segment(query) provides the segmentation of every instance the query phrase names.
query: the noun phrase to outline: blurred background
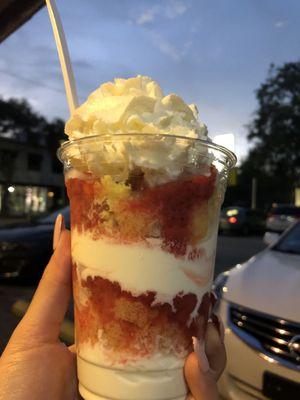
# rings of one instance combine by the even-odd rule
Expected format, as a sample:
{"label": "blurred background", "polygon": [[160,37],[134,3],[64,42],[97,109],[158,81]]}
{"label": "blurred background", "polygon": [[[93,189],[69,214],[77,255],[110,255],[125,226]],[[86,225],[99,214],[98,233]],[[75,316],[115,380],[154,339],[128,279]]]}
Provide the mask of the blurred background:
{"label": "blurred background", "polygon": [[[199,109],[200,119],[208,126],[210,138],[236,151],[238,163],[231,175],[220,219],[220,232],[216,261],[216,276],[247,260],[275,241],[275,236],[263,238],[265,232],[277,235],[296,224],[300,216],[300,2],[296,0],[232,0],[211,2],[207,0],[112,0],[108,2],[97,0],[57,0],[72,59],[80,103],[102,83],[118,77],[127,78],[138,74],[147,75],[158,81],[166,94],[172,92],[179,94],[188,103],[196,103]],[[56,49],[47,11],[42,0],[2,0],[0,7],[0,282],[0,354],[26,306],[51,252],[52,227],[59,209],[69,222],[68,203],[64,187],[62,168],[56,156],[56,151],[61,141],[66,140],[64,125],[69,116]],[[256,398],[277,398],[257,389]],[[294,321],[300,322],[299,312]]]}

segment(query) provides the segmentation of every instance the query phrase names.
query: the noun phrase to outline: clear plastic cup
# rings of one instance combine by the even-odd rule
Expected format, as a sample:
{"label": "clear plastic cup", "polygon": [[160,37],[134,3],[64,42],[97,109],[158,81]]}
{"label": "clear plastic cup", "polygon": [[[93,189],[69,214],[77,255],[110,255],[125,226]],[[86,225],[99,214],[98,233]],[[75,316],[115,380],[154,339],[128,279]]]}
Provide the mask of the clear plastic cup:
{"label": "clear plastic cup", "polygon": [[235,165],[236,159],[233,153],[208,141],[177,136],[146,134],[118,134],[88,137],[63,144],[59,151],[59,157],[64,164],[65,178],[71,209],[71,230],[76,339],[79,387],[82,397],[87,400],[113,399],[117,400],[156,400],[185,399],[187,392],[183,371],[185,359],[192,349],[192,337],[197,336],[202,341],[214,299],[211,290],[213,277],[220,208],[223,200],[229,170]]}

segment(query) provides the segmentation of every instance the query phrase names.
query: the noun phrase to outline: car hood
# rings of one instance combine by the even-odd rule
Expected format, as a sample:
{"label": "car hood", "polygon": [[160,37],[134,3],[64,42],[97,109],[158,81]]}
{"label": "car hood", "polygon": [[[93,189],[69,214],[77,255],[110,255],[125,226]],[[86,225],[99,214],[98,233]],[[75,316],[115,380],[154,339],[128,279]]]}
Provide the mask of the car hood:
{"label": "car hood", "polygon": [[300,322],[300,256],[276,251],[267,249],[258,254],[242,265],[238,265],[230,271],[230,274],[226,285],[227,291],[224,296],[225,300],[262,312],[293,321]]}
{"label": "car hood", "polygon": [[0,242],[13,242],[17,243],[22,242],[31,242],[36,239],[38,242],[42,238],[49,235],[53,229],[53,225],[40,225],[22,226],[0,229]]}

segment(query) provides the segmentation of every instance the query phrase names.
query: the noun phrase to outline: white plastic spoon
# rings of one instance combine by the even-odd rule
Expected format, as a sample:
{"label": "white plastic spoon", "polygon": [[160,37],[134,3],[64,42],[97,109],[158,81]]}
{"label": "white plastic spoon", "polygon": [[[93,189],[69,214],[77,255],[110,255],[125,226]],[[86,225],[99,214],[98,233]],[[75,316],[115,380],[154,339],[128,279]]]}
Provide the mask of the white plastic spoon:
{"label": "white plastic spoon", "polygon": [[78,101],[76,88],[73,71],[64,32],[59,14],[56,5],[55,0],[46,0],[46,3],[52,27],[59,57],[65,87],[67,100],[70,112],[71,115],[78,106]]}

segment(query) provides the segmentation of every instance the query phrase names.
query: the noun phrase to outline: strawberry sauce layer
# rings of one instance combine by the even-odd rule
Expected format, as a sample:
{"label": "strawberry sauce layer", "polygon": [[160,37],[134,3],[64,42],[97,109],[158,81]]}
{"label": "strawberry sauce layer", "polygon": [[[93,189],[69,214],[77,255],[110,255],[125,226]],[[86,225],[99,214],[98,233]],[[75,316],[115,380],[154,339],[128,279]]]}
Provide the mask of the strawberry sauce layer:
{"label": "strawberry sauce layer", "polygon": [[66,182],[68,194],[70,200],[72,228],[76,228],[81,233],[86,231],[90,232],[93,238],[97,239],[103,236],[107,236],[122,243],[138,242],[150,237],[158,237],[162,239],[162,246],[163,250],[170,252],[179,257],[185,255],[188,244],[194,245],[206,235],[208,223],[208,201],[212,196],[215,188],[216,174],[216,169],[211,166],[210,175],[195,175],[187,177],[151,188],[146,187],[142,176],[138,176],[139,180],[125,184],[112,182],[110,187],[104,186],[101,178],[94,178],[87,176],[87,179],[70,178]]}
{"label": "strawberry sauce layer", "polygon": [[[161,233],[163,240],[163,248],[168,251],[178,256],[185,255],[187,246],[190,241],[193,234],[191,227],[193,223],[192,219],[195,211],[199,207],[211,197],[213,193],[216,176],[215,168],[211,168],[211,173],[208,177],[203,175],[197,176],[192,176],[187,178],[157,186],[143,191],[139,199],[128,201],[128,209],[135,211],[143,211],[152,213],[152,215],[158,214],[161,222]],[[203,218],[207,218],[206,214]]]}
{"label": "strawberry sauce layer", "polygon": [[[172,303],[155,303],[156,291],[149,291],[138,296],[134,296],[131,292],[122,290],[119,284],[97,276],[88,278],[79,282],[76,270],[76,265],[73,265],[73,274],[75,305],[76,333],[77,344],[88,342],[93,345],[100,341],[106,349],[120,355],[119,363],[126,363],[132,358],[149,357],[158,352],[163,355],[173,355],[184,357],[190,350],[192,336],[204,337],[209,313],[214,301],[212,293],[206,293],[203,297],[201,304],[196,311],[194,320],[190,321],[191,314],[197,305],[197,296],[191,293],[187,294],[177,293],[174,297]],[[79,303],[78,290],[86,289],[89,298],[83,303]],[[99,339],[99,330],[102,334]]]}

